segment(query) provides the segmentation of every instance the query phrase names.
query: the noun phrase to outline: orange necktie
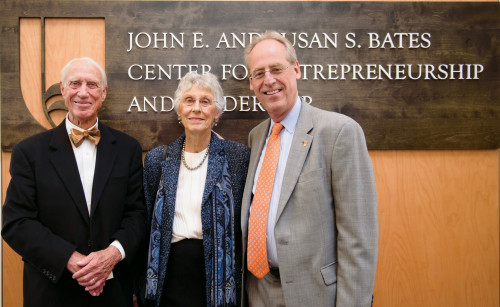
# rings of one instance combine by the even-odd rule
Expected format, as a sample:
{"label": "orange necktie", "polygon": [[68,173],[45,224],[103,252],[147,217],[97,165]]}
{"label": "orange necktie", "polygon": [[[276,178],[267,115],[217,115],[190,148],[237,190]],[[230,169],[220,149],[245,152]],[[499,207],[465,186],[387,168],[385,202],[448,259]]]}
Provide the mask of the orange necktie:
{"label": "orange necktie", "polygon": [[261,280],[269,271],[269,267],[267,258],[266,239],[266,233],[269,207],[278,161],[280,149],[280,138],[279,134],[283,126],[280,122],[273,125],[272,131],[267,144],[264,160],[261,167],[253,200],[251,207],[249,223],[247,255],[248,269],[252,274]]}
{"label": "orange necktie", "polygon": [[99,143],[100,137],[100,132],[95,125],[91,130],[81,131],[77,129],[73,128],[71,130],[70,135],[69,133],[70,138],[76,147],[78,147],[82,144],[84,139],[87,138],[95,144],[97,145]]}

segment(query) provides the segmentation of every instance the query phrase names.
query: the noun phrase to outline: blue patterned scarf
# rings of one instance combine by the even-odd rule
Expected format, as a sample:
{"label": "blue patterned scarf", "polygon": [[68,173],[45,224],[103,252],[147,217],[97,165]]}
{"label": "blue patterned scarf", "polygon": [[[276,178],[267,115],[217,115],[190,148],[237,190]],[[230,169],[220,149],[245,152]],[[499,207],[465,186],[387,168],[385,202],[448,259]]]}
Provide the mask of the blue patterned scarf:
{"label": "blue patterned scarf", "polygon": [[150,238],[149,242],[148,263],[146,274],[146,298],[149,299],[154,300],[156,295],[158,283],[159,273],[158,275],[160,249],[162,214],[164,201],[163,184],[162,180],[159,181],[154,208],[152,215]]}
{"label": "blue patterned scarf", "polygon": [[[231,177],[228,170],[228,164],[225,160],[222,173],[218,179],[213,191],[211,200],[212,204],[210,212],[210,219],[212,231],[210,236],[203,237],[204,246],[210,246],[210,251],[204,250],[212,255],[211,261],[206,262],[206,269],[207,275],[210,274],[210,285],[207,285],[207,306],[237,306],[237,285],[235,265],[235,236],[234,229],[239,225],[235,225],[234,208],[234,199],[231,186]],[[159,266],[160,245],[162,218],[161,220],[164,202],[164,195],[162,182],[160,182],[156,196],[155,204],[152,216],[150,239],[149,245],[146,292],[146,298],[154,300],[156,298],[159,274],[158,270]]]}
{"label": "blue patterned scarf", "polygon": [[211,241],[209,245],[213,248],[211,254],[216,256],[209,265],[208,271],[211,272],[211,294],[210,301],[207,300],[207,305],[212,306],[237,306],[235,271],[235,238],[234,229],[240,225],[234,225],[234,199],[231,186],[231,178],[228,169],[228,164],[226,160],[221,175],[216,184],[212,198],[212,204],[213,204],[211,216],[213,229],[212,234],[213,238],[206,238]]}

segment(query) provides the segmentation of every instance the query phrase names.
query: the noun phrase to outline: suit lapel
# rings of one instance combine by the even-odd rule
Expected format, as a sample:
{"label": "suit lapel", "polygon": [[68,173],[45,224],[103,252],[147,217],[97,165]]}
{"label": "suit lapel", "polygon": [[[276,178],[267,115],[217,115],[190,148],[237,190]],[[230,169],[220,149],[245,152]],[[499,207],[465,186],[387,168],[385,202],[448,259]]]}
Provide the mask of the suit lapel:
{"label": "suit lapel", "polygon": [[74,154],[66,129],[65,120],[59,126],[54,129],[54,133],[50,143],[50,147],[52,151],[50,154],[50,161],[64,185],[81,215],[84,220],[88,223],[89,219],[89,215],[87,206],[78,168]]}
{"label": "suit lapel", "polygon": [[281,193],[278,205],[278,208],[276,220],[277,222],[286,205],[296,185],[304,163],[310,149],[313,138],[314,137],[308,133],[313,129],[313,123],[309,107],[306,103],[303,102],[301,110],[294,133],[286,166],[281,189]]}
{"label": "suit lapel", "polygon": [[108,180],[116,158],[117,152],[116,145],[115,147],[116,140],[114,136],[107,127],[99,123],[99,129],[101,132],[101,139],[97,147],[97,151],[93,184],[92,189],[91,212],[90,216],[93,216],[102,193]]}

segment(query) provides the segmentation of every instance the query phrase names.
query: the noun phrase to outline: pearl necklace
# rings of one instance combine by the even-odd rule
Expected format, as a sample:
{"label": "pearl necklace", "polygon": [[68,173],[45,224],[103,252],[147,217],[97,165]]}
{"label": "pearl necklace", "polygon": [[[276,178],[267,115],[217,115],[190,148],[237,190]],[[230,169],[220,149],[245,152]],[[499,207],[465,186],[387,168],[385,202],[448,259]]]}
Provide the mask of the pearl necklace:
{"label": "pearl necklace", "polygon": [[193,171],[201,167],[206,159],[208,155],[209,151],[209,148],[210,144],[207,146],[205,155],[204,156],[200,163],[195,167],[190,167],[187,163],[185,159],[185,145],[186,141],[185,139],[183,145],[182,149],[182,153],[181,156],[183,165],[188,169],[188,170]]}

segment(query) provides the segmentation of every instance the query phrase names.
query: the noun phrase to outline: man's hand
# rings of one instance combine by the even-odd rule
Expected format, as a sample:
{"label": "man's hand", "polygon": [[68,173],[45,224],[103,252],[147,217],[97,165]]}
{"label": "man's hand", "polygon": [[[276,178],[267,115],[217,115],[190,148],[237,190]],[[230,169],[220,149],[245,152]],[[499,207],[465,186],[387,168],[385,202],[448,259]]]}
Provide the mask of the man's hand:
{"label": "man's hand", "polygon": [[82,267],[77,264],[77,263],[85,258],[86,257],[82,254],[76,251],[74,251],[67,263],[66,268],[73,274],[80,270]]}
{"label": "man's hand", "polygon": [[87,291],[93,296],[99,296],[103,291],[103,287],[104,289],[105,284],[102,284],[99,288],[92,290]]}
{"label": "man's hand", "polygon": [[[74,274],[78,271],[84,267],[78,265],[77,262],[81,261],[86,258],[85,257],[84,255],[80,253],[75,251],[73,253],[68,261],[67,266],[66,266],[69,271]],[[102,285],[102,286],[90,292],[91,295],[96,296],[100,295],[102,293],[104,285]]]}
{"label": "man's hand", "polygon": [[84,286],[86,291],[95,296],[99,295],[102,291],[105,284],[106,280],[112,271],[114,267],[122,258],[121,254],[117,248],[111,245],[104,250],[92,253],[76,262],[77,267],[78,266],[82,268],[74,273],[72,277],[77,280],[80,285]]}

